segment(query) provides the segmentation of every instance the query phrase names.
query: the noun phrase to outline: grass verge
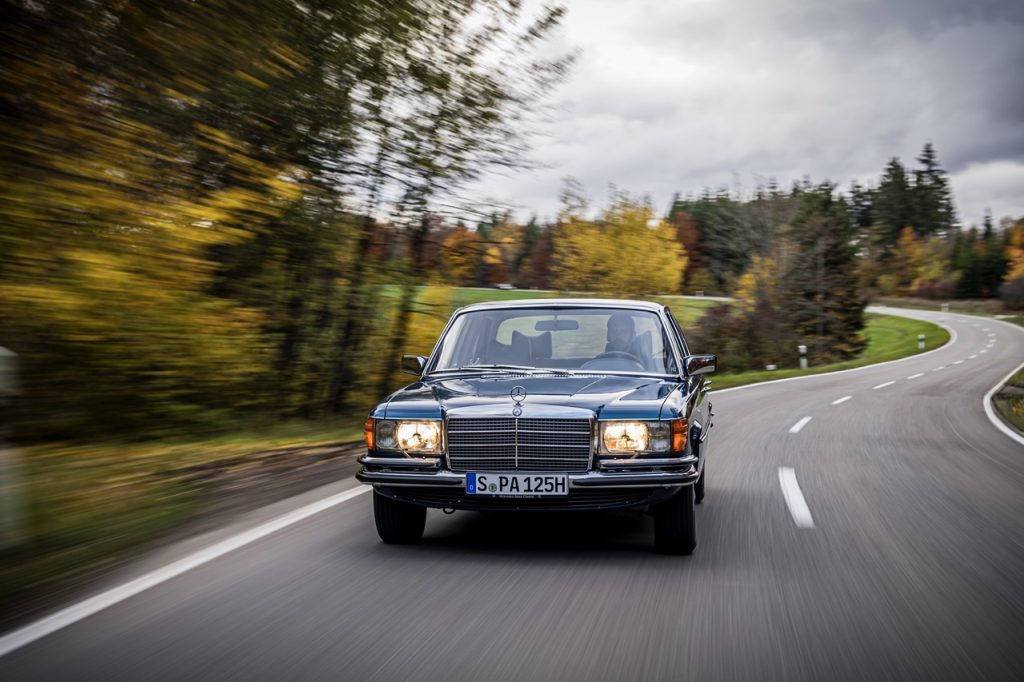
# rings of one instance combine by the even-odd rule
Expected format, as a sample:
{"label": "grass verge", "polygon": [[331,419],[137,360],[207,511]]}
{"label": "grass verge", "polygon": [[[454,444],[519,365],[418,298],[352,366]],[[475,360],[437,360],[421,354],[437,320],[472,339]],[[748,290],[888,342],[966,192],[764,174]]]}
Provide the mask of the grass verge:
{"label": "grass verge", "polygon": [[19,481],[1,481],[8,504],[17,510],[16,543],[0,550],[0,611],[56,584],[118,560],[122,553],[171,529],[196,511],[212,472],[266,466],[266,458],[253,457],[256,453],[285,452],[292,448],[349,442],[361,438],[361,417],[323,425],[296,423],[252,428],[244,432],[195,442],[184,439],[137,443],[116,441],[90,444],[53,443],[7,451],[4,456],[17,458],[13,468]]}
{"label": "grass verge", "polygon": [[1024,368],[1009,379],[1005,385],[993,396],[993,403],[1000,416],[1020,432],[1024,433]]}
{"label": "grass verge", "polygon": [[[937,325],[927,322],[889,315],[867,314],[865,329],[861,332],[867,341],[867,346],[861,356],[856,359],[804,369],[785,369],[770,371],[753,371],[740,373],[716,375],[712,381],[715,389],[723,389],[748,384],[793,377],[811,375],[855,368],[902,358],[938,348],[949,340],[949,333]],[[925,334],[925,350],[919,350],[917,346],[918,334]]]}

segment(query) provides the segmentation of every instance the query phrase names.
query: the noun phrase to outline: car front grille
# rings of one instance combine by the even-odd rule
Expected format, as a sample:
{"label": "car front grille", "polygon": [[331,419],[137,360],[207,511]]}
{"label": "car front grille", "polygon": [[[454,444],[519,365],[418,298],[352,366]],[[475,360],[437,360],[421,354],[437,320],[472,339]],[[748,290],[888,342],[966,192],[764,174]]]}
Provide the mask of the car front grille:
{"label": "car front grille", "polygon": [[531,471],[586,472],[590,464],[592,427],[590,419],[546,419],[514,418],[450,418],[447,423],[448,458],[452,470],[490,472]]}

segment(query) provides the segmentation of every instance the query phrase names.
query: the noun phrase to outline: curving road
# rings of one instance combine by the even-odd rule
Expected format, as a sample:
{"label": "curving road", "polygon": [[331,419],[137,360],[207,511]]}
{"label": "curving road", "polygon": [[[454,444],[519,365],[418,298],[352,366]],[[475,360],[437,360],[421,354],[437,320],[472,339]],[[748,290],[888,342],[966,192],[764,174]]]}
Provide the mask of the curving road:
{"label": "curving road", "polygon": [[[841,373],[717,392],[706,504],[698,508],[699,548],[689,559],[651,554],[651,521],[641,515],[483,517],[475,513],[429,514],[425,541],[417,547],[383,546],[373,530],[369,495],[357,494],[279,530],[89,615],[0,657],[0,679],[247,679],[456,680],[903,679],[1019,679],[1024,667],[1024,444],[997,429],[985,415],[982,396],[1024,359],[1024,330],[999,322],[953,314],[885,311],[939,321],[955,331],[955,340],[939,350],[897,362]],[[319,495],[354,487],[350,479],[320,491]]]}

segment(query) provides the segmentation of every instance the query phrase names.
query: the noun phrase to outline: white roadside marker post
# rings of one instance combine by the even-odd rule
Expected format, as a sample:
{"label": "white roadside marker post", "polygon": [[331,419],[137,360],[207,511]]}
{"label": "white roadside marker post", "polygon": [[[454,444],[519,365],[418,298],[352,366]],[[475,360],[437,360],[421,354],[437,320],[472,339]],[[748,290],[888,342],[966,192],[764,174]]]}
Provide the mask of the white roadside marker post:
{"label": "white roadside marker post", "polygon": [[800,358],[799,362],[801,370],[806,370],[808,367],[808,363],[806,355],[807,353],[807,349],[806,345],[798,345],[798,351]]}
{"label": "white roadside marker post", "polygon": [[925,348],[925,335],[923,334],[919,334],[918,337],[918,349],[920,350],[924,350]]}

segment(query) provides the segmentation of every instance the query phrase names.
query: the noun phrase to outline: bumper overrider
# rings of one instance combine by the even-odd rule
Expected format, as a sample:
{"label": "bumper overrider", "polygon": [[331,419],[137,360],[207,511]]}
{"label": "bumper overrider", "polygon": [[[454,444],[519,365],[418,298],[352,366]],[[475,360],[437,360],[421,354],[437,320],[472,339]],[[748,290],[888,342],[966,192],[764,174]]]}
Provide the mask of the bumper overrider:
{"label": "bumper overrider", "polygon": [[553,497],[493,497],[485,495],[471,495],[466,493],[466,474],[445,468],[444,457],[388,457],[366,454],[357,461],[362,465],[355,477],[361,482],[373,485],[378,492],[392,498],[431,507],[469,510],[512,509],[556,510],[563,509],[597,510],[641,506],[668,499],[682,487],[694,484],[699,476],[697,456],[690,454],[678,457],[615,459],[598,460],[591,471],[568,474],[569,495]]}

